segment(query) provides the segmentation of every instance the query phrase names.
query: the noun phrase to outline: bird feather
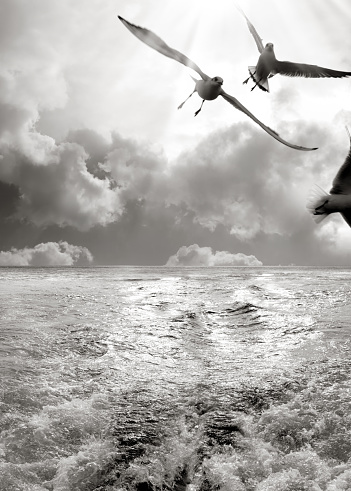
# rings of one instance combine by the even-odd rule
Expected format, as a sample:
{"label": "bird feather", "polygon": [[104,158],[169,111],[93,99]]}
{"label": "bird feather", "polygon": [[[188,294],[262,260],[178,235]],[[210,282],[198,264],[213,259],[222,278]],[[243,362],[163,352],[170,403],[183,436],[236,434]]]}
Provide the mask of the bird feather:
{"label": "bird feather", "polygon": [[331,194],[351,194],[351,136],[347,127],[346,129],[349,135],[350,147],[349,152],[344,162],[337,173],[333,181],[333,185],[330,191]]}
{"label": "bird feather", "polygon": [[302,150],[307,151],[315,150],[318,148],[308,148],[292,144],[281,138],[278,133],[273,130],[267,126],[259,120],[244,106],[234,97],[228,94],[222,90],[220,95],[228,102],[236,108],[244,113],[259,125],[263,129],[274,138],[287,146],[298,150]]}
{"label": "bird feather", "polygon": [[351,76],[351,72],[341,71],[331,69],[322,67],[315,65],[305,64],[283,61],[276,60],[274,65],[273,70],[282,75],[294,77],[317,78],[341,78]]}
{"label": "bird feather", "polygon": [[198,73],[203,80],[208,80],[211,78],[205,74],[195,63],[186,56],[180,52],[174,49],[169,46],[159,37],[151,31],[147,29],[133,24],[129,22],[120,16],[117,16],[120,20],[130,32],[147,45],[165,56],[175,60],[184,65],[192,69]]}
{"label": "bird feather", "polygon": [[255,28],[243,11],[240,6],[236,5],[236,7],[246,20],[248,27],[248,28],[254,39],[257,47],[260,53],[262,53],[264,49],[264,47],[262,39],[257,32]]}

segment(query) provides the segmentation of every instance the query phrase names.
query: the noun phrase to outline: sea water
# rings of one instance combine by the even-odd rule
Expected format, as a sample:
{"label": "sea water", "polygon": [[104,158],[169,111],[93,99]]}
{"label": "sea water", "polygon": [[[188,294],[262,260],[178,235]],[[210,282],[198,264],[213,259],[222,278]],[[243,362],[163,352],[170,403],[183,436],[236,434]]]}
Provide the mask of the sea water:
{"label": "sea water", "polygon": [[271,268],[210,268],[112,267],[106,268],[0,268],[0,357],[1,375],[0,398],[0,489],[4,491],[118,491],[136,490],[215,491],[351,490],[351,369],[350,350],[351,306],[350,301],[351,269]]}

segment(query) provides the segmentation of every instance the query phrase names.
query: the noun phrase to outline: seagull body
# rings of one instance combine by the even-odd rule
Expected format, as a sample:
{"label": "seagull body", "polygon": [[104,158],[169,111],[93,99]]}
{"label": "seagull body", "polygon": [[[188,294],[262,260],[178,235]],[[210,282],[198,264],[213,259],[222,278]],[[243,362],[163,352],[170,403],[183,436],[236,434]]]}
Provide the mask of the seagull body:
{"label": "seagull body", "polygon": [[315,65],[296,63],[285,61],[280,61],[275,58],[274,47],[273,43],[268,43],[264,46],[261,39],[256,30],[240,7],[236,6],[246,20],[250,32],[254,39],[260,54],[257,65],[248,67],[250,75],[243,83],[247,83],[250,78],[256,83],[251,90],[257,86],[264,91],[269,92],[269,88],[268,79],[276,74],[279,74],[292,77],[319,78],[341,78],[351,76],[351,71],[340,71],[322,67]]}
{"label": "seagull body", "polygon": [[348,130],[350,145],[349,152],[344,162],[335,177],[332,184],[333,184],[329,194],[324,191],[317,186],[313,194],[308,201],[307,206],[315,221],[319,223],[331,213],[339,212],[351,228],[351,138]]}
{"label": "seagull body", "polygon": [[200,80],[196,80],[196,85],[195,87],[198,94],[202,99],[207,100],[215,100],[221,93],[221,87],[224,81],[219,77],[213,77],[215,78],[208,81]]}
{"label": "seagull body", "polygon": [[[275,57],[272,43],[268,43],[262,52],[259,58],[256,66],[249,66],[250,78],[256,83],[251,90],[258,86],[263,90],[269,92],[268,78],[272,76],[277,73],[272,67],[274,67],[276,58]],[[246,79],[244,83],[248,83],[246,82],[250,79]]]}
{"label": "seagull body", "polygon": [[202,103],[199,109],[195,113],[195,117],[201,110],[203,104],[205,100],[214,100],[220,95],[222,90],[221,87],[223,83],[223,79],[220,77],[215,77],[211,79],[207,80],[198,80],[192,77],[195,82],[195,86],[194,90],[185,101],[178,106],[178,109],[182,108],[185,102],[192,96],[194,92],[197,92],[199,96],[203,99]]}
{"label": "seagull body", "polygon": [[256,123],[265,131],[274,138],[283,144],[294,149],[308,151],[317,149],[315,148],[308,148],[292,144],[283,139],[273,130],[264,124],[259,120],[235,98],[227,93],[222,89],[223,79],[217,76],[212,78],[205,74],[195,63],[182,53],[170,47],[159,37],[149,30],[133,24],[124,19],[120,15],[118,17],[125,27],[140,40],[163,55],[175,60],[197,72],[200,76],[202,80],[197,80],[192,77],[195,82],[195,87],[193,91],[189,96],[178,108],[179,110],[189,98],[196,92],[202,99],[201,107],[195,113],[195,117],[201,110],[205,100],[215,100],[218,96],[222,97],[233,106],[244,113]]}

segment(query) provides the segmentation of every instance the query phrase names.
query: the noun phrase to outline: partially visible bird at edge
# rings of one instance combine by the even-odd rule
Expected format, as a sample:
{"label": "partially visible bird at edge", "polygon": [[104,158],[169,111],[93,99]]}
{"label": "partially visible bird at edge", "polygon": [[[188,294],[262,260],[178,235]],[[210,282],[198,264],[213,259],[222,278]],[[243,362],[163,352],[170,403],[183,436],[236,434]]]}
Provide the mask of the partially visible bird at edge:
{"label": "partially visible bird at edge", "polygon": [[256,66],[248,66],[249,76],[242,84],[246,84],[251,78],[254,82],[254,86],[251,88],[251,92],[257,85],[263,91],[269,92],[269,86],[268,79],[277,74],[293,77],[318,78],[341,78],[351,76],[351,71],[340,71],[309,64],[296,63],[287,61],[278,61],[275,56],[273,43],[268,43],[264,46],[261,38],[253,25],[240,7],[237,4],[236,7],[245,18],[250,32],[255,40],[260,55]]}
{"label": "partially visible bird at edge", "polygon": [[200,108],[195,112],[195,116],[200,113],[205,100],[214,100],[219,96],[221,96],[234,107],[244,113],[256,123],[265,131],[274,138],[283,144],[294,149],[306,151],[314,150],[318,147],[308,148],[292,144],[283,139],[273,130],[264,124],[259,120],[235,98],[227,93],[222,89],[223,79],[218,76],[212,78],[205,74],[195,63],[182,53],[168,46],[164,41],[151,31],[145,28],[132,24],[120,16],[118,17],[125,27],[140,40],[149,46],[165,56],[173,59],[187,67],[192,69],[200,75],[201,81],[192,77],[195,82],[195,87],[193,91],[185,101],[177,107],[180,109],[189,98],[196,92],[203,99]]}
{"label": "partially visible bird at edge", "polygon": [[315,186],[307,203],[307,207],[317,224],[328,216],[329,214],[339,212],[350,227],[351,227],[351,136],[348,128],[346,128],[349,138],[350,147],[349,152],[344,162],[337,173],[333,181],[330,195],[318,186]]}

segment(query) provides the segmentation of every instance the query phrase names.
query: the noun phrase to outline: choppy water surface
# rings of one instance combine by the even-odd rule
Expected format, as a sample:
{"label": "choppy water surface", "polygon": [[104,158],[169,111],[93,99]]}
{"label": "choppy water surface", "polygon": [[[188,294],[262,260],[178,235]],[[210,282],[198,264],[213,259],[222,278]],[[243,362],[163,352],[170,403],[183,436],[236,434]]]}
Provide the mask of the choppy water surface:
{"label": "choppy water surface", "polygon": [[0,362],[1,368],[0,489],[4,491],[128,491],[174,490],[201,491],[287,490],[330,491],[351,489],[351,419],[350,303],[351,270],[280,268],[154,268],[121,267],[117,268],[67,269],[0,268]]}

